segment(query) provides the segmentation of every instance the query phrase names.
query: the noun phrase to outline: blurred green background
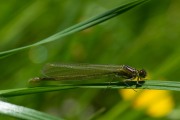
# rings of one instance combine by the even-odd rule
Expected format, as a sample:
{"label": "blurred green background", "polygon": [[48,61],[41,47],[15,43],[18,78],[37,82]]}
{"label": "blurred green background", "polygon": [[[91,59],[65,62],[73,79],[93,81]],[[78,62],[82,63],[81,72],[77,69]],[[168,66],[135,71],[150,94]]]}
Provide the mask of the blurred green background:
{"label": "blurred green background", "polygon": [[[139,69],[143,68],[148,71],[148,78],[162,80],[171,80],[178,81],[180,68],[180,19],[180,13],[179,0],[152,0],[131,10],[117,17],[96,26],[53,42],[22,51],[0,60],[0,83],[0,89],[6,89],[28,87],[28,80],[36,76],[41,76],[41,69],[44,64],[53,62],[66,63],[80,63],[103,64],[126,64]],[[3,51],[31,44],[50,36],[64,29],[89,18],[131,0],[93,0],[27,0],[8,0],[4,1],[0,0],[0,51]],[[158,119],[180,119],[178,112],[180,112],[179,92],[169,92],[168,94],[172,99],[171,103],[173,107],[165,114],[158,117],[148,114],[144,108],[139,109],[132,107],[134,99],[128,100],[123,100],[122,93],[117,90],[107,90],[108,92],[98,89],[71,89],[57,92],[43,93],[39,94],[8,98],[1,98],[9,102],[34,109],[67,119],[78,120],[88,119],[99,111],[105,109],[103,113],[99,115],[99,119],[105,116],[110,119],[116,119],[137,120],[141,119],[145,120]],[[163,108],[158,108],[159,112]],[[4,115],[0,117],[6,118]],[[123,94],[129,94],[128,92]],[[110,112],[114,110],[115,112]]]}

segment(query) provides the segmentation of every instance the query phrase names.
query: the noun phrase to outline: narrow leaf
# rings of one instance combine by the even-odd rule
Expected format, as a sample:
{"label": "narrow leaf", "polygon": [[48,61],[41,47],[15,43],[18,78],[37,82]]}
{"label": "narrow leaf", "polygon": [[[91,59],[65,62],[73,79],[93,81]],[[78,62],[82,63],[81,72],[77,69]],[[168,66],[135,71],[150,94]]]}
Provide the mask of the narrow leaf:
{"label": "narrow leaf", "polygon": [[40,93],[45,92],[58,91],[62,90],[79,88],[84,89],[90,88],[93,89],[107,89],[105,88],[112,89],[139,89],[156,90],[167,90],[180,91],[180,82],[172,81],[151,80],[145,80],[147,81],[140,81],[138,85],[136,81],[117,82],[110,82],[112,83],[107,82],[97,83],[79,84],[68,84],[52,85],[48,85],[40,87],[23,88],[15,89],[1,90],[0,92],[0,96],[3,97],[9,97],[25,95],[30,94]]}
{"label": "narrow leaf", "polygon": [[118,7],[105,12],[90,19],[75,25],[68,28],[51,36],[36,43],[26,46],[21,47],[6,51],[0,52],[0,57],[1,59],[8,56],[13,53],[26,49],[32,47],[44,44],[50,42],[51,42],[58,39],[66,36],[76,32],[81,31],[88,28],[100,23],[101,23],[107,20],[117,16],[133,8],[138,5],[143,3],[148,0],[136,0],[134,1],[133,1],[124,5],[122,5]]}
{"label": "narrow leaf", "polygon": [[5,115],[10,116],[21,119],[36,120],[63,120],[61,119],[47,114],[31,109],[16,105],[1,101],[0,102],[0,114],[4,114]]}

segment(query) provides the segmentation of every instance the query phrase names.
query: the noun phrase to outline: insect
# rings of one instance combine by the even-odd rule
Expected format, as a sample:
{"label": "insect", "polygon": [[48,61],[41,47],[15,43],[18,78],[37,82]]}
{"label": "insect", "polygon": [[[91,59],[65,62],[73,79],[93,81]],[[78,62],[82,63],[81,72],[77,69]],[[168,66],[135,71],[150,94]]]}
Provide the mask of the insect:
{"label": "insect", "polygon": [[33,81],[31,82],[50,80],[50,81],[54,81],[73,80],[87,80],[95,78],[107,77],[112,76],[116,77],[120,77],[126,80],[132,80],[137,79],[137,84],[139,84],[138,82],[142,79],[146,77],[147,73],[144,69],[138,70],[132,67],[125,65],[105,65],[87,64],[60,64],[53,63],[49,64],[46,64],[43,69],[41,73],[45,76],[43,77],[36,77],[30,80]]}

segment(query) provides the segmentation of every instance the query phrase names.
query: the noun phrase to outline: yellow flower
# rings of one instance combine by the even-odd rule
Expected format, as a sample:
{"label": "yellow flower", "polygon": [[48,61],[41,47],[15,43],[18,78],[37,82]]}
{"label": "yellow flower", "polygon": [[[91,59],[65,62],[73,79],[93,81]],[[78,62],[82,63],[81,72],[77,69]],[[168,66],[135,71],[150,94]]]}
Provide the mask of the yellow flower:
{"label": "yellow flower", "polygon": [[148,115],[152,116],[153,117],[161,117],[165,116],[171,112],[174,106],[174,102],[172,97],[169,91],[161,90],[144,90],[141,92],[135,92],[132,90],[121,90],[120,92],[122,96],[125,100],[132,100],[133,98],[133,107],[137,109],[145,109]]}

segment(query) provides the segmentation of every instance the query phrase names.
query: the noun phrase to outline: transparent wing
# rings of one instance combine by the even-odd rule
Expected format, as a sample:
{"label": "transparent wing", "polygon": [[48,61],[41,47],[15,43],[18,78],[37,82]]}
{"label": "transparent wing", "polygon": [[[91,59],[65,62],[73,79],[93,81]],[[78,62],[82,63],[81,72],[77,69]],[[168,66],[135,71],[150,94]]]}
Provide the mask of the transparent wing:
{"label": "transparent wing", "polygon": [[76,79],[93,78],[97,78],[101,76],[105,76],[112,75],[122,70],[122,66],[112,65],[102,65],[84,64],[57,64],[51,63],[53,64],[49,64],[45,65],[42,71],[43,75],[47,77],[56,79],[57,80],[71,80]]}

